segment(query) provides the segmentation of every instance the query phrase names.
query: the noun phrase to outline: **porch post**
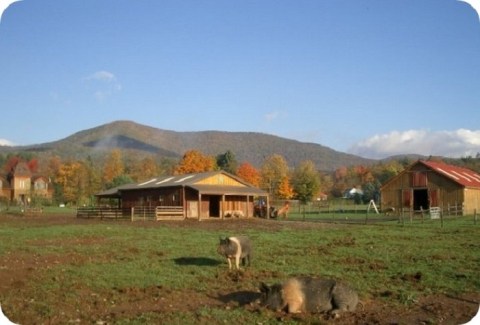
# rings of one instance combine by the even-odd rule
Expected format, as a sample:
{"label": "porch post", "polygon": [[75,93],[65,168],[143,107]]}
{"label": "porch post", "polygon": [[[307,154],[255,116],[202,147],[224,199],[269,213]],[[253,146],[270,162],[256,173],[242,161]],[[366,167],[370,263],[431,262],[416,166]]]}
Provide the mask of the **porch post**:
{"label": "porch post", "polygon": [[198,215],[198,219],[200,222],[201,218],[201,207],[202,197],[200,192],[199,191],[198,198],[198,206],[197,208],[198,212],[197,210]]}
{"label": "porch post", "polygon": [[225,203],[225,194],[222,194],[222,199],[220,208],[221,218],[223,221],[225,213],[224,209]]}

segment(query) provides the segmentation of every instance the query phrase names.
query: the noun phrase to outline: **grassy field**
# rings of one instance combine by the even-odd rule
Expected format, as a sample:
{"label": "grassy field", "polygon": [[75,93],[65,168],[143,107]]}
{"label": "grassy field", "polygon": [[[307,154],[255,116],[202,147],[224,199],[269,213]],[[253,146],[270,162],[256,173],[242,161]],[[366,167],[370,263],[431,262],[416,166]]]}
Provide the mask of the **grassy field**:
{"label": "grassy field", "polygon": [[[0,302],[5,313],[13,320],[21,324],[148,324],[152,323],[179,324],[222,324],[230,322],[252,324],[337,322],[314,316],[288,316],[262,309],[252,302],[258,297],[257,289],[260,282],[273,283],[282,281],[289,275],[320,275],[348,281],[358,290],[364,309],[344,319],[345,323],[391,323],[391,310],[397,310],[397,324],[409,324],[413,314],[423,312],[419,306],[426,296],[430,302],[451,297],[463,302],[466,309],[453,316],[436,304],[431,312],[421,314],[426,324],[454,324],[474,315],[480,292],[480,225],[474,225],[471,216],[445,220],[442,228],[438,220],[401,224],[394,222],[370,225],[350,225],[256,219],[248,220],[165,222],[144,222],[79,220],[69,215],[27,217],[0,214]],[[229,270],[226,262],[215,252],[219,236],[242,233],[250,236],[254,244],[253,265],[239,272]]]}

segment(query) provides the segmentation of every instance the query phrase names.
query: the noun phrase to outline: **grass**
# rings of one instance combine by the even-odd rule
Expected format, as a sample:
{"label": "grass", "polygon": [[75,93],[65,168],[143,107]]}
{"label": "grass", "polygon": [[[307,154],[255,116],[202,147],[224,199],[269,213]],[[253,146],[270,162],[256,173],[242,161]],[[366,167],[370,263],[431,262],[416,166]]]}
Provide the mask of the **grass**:
{"label": "grass", "polygon": [[[363,298],[380,298],[395,304],[412,304],[422,295],[435,293],[456,294],[480,290],[480,280],[478,273],[480,262],[479,226],[474,226],[468,217],[445,220],[443,227],[433,220],[402,225],[397,223],[366,225],[347,225],[333,224],[326,227],[309,226],[291,227],[287,221],[283,227],[268,230],[255,228],[255,224],[241,232],[250,236],[255,246],[253,265],[240,282],[229,279],[226,262],[215,252],[218,238],[226,234],[226,229],[200,229],[168,226],[144,227],[126,222],[106,222],[91,224],[36,225],[31,227],[11,222],[3,224],[0,230],[0,265],[4,266],[16,259],[34,259],[35,278],[26,276],[19,292],[12,290],[0,290],[0,302],[5,305],[28,305],[28,317],[45,321],[60,313],[67,305],[83,307],[78,295],[94,303],[110,304],[109,300],[126,299],[119,296],[118,290],[142,289],[160,287],[164,290],[193,292],[202,295],[211,295],[217,292],[248,290],[255,291],[260,281],[271,283],[280,281],[289,275],[322,275],[345,280],[353,284]],[[234,319],[247,323],[268,323],[268,316],[239,308],[228,309],[212,306],[205,306],[195,311],[179,310],[163,315],[173,324],[197,323],[199,319],[213,323],[221,323]],[[118,324],[142,324],[154,322],[160,317],[158,313],[146,311],[135,316],[116,317]],[[97,301],[95,295],[105,296],[106,301]],[[21,314],[25,310],[17,309],[15,313]],[[22,296],[23,289],[29,296]],[[86,317],[79,313],[78,318]]]}

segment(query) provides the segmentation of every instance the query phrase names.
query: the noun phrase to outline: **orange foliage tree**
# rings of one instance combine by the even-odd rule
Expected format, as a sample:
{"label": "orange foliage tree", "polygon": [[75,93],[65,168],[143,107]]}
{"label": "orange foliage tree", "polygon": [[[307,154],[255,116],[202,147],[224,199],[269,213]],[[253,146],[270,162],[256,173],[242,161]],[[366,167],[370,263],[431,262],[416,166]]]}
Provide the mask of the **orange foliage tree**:
{"label": "orange foliage tree", "polygon": [[196,150],[188,150],[184,155],[177,165],[174,170],[174,174],[178,175],[181,174],[195,173],[211,171],[215,170],[216,166],[216,162],[215,158],[204,154]]}
{"label": "orange foliage tree", "polygon": [[247,162],[243,162],[238,168],[236,174],[241,178],[254,186],[258,187],[260,184],[261,176],[259,171],[253,166],[249,163]]}
{"label": "orange foliage tree", "polygon": [[107,158],[104,165],[103,172],[103,179],[104,183],[108,183],[112,182],[115,178],[120,176],[124,174],[125,167],[123,162],[121,150],[117,149],[113,149]]}
{"label": "orange foliage tree", "polygon": [[63,191],[63,198],[66,202],[70,202],[75,204],[79,204],[83,200],[85,200],[88,194],[86,189],[87,173],[85,166],[82,162],[78,161],[72,161],[64,163],[60,166],[57,172],[56,179],[56,183],[60,185]]}
{"label": "orange foliage tree", "polygon": [[289,178],[287,176],[283,176],[281,180],[278,187],[277,192],[277,197],[281,199],[291,199],[294,195],[294,191],[292,186],[291,186]]}

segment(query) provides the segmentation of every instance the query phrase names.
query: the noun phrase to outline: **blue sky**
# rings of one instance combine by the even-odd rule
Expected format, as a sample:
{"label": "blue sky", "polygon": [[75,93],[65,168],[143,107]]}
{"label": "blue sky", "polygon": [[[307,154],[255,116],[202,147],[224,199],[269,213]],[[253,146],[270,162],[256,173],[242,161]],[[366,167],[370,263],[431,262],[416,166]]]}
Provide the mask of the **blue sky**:
{"label": "blue sky", "polygon": [[200,131],[207,130],[261,132],[306,142],[314,142],[337,150],[371,158],[383,158],[394,154],[413,153],[454,157],[475,156],[480,150],[480,18],[469,4],[455,0],[254,0],[171,0],[23,0],[12,4],[3,14],[0,23],[0,145],[27,145],[58,140],[80,131],[117,120],[130,120],[153,127],[177,131]]}

